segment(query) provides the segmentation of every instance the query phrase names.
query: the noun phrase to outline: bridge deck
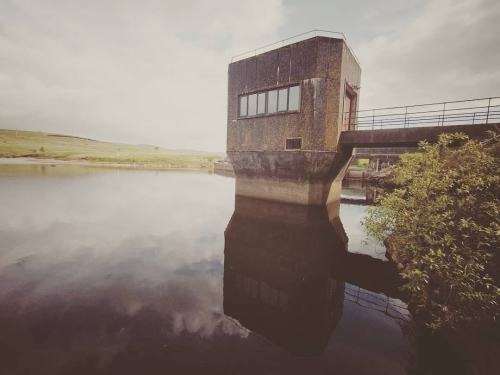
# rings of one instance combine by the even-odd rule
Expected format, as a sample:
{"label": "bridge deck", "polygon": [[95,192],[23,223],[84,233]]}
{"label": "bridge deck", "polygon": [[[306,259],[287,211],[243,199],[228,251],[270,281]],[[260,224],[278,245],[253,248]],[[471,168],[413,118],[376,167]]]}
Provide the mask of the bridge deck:
{"label": "bridge deck", "polygon": [[370,130],[365,130],[343,131],[341,134],[339,143],[342,149],[346,151],[351,150],[356,147],[416,147],[420,141],[427,140],[432,142],[437,140],[439,135],[443,133],[450,133],[461,132],[466,134],[471,137],[477,137],[489,130],[493,131],[500,132],[500,122],[493,124],[457,125],[426,127],[402,128]]}

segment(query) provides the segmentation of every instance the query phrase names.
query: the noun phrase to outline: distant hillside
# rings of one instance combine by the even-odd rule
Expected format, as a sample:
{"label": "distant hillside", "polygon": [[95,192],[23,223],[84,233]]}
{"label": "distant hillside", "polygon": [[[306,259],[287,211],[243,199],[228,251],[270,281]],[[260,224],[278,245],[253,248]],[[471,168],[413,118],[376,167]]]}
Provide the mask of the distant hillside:
{"label": "distant hillside", "polygon": [[78,137],[40,132],[8,130],[0,130],[0,157],[26,157],[106,164],[122,164],[127,165],[176,169],[180,168],[195,169],[212,169],[214,160],[225,157],[223,153],[212,153],[206,152],[169,150],[158,147],[146,145],[132,145],[104,142]]}

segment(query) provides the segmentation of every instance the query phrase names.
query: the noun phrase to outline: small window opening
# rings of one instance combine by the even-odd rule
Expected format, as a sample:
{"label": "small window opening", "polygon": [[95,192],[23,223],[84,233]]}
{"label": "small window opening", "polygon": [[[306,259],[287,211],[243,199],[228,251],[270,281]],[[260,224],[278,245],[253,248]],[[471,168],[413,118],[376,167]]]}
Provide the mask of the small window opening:
{"label": "small window opening", "polygon": [[286,141],[286,149],[289,150],[297,150],[302,148],[302,138],[287,138]]}

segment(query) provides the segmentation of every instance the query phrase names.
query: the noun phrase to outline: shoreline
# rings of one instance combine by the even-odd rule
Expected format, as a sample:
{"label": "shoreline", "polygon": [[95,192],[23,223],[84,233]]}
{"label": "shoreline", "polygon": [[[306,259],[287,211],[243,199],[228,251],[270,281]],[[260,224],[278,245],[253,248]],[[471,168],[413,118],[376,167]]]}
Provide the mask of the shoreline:
{"label": "shoreline", "polygon": [[175,167],[158,164],[132,163],[116,163],[94,162],[82,160],[63,160],[47,158],[26,157],[22,156],[20,157],[0,157],[0,165],[37,165],[60,166],[74,166],[93,167],[112,168],[144,170],[171,171],[185,171],[200,172],[213,173],[213,168],[201,168]]}

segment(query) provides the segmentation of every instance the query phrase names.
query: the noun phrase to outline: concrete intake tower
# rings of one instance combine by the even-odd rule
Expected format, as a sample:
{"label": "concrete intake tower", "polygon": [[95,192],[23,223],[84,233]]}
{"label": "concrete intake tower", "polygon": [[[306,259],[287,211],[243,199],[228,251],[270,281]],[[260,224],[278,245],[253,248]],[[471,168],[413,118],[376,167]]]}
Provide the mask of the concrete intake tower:
{"label": "concrete intake tower", "polygon": [[354,118],[358,105],[361,70],[358,62],[343,38],[318,36],[233,62],[228,67],[228,82],[227,154],[233,166],[236,177],[236,195],[306,205],[326,205],[332,199],[338,199],[338,191],[350,156],[339,151],[339,138],[342,130],[355,130],[356,123]]}

